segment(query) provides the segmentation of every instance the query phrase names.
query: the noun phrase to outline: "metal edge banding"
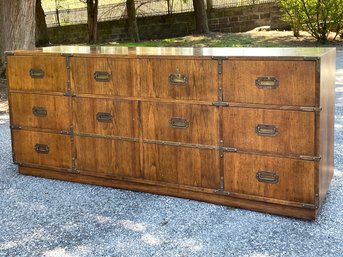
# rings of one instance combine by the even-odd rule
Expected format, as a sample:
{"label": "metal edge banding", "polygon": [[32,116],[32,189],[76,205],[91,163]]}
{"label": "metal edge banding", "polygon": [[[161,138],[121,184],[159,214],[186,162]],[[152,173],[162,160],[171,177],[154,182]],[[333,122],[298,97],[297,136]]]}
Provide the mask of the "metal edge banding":
{"label": "metal edge banding", "polygon": [[74,132],[74,136],[84,137],[99,138],[109,139],[122,141],[135,142],[139,142],[139,138],[133,138],[121,136],[103,135],[94,134],[88,133],[84,133]]}
{"label": "metal edge banding", "polygon": [[50,170],[66,172],[71,173],[77,173],[71,168],[67,168],[57,167],[45,165],[37,164],[33,163],[21,162],[15,162],[15,164],[16,164],[21,167],[21,166],[26,167],[36,168],[41,169],[50,169]]}
{"label": "metal edge banding", "polygon": [[287,206],[297,207],[301,208],[312,209],[317,209],[317,208],[316,204],[312,204],[297,202],[270,198],[261,196],[257,196],[232,192],[220,190],[214,190],[212,191],[216,194],[228,196],[234,198],[250,200],[262,202]]}
{"label": "metal edge banding", "polygon": [[13,136],[13,129],[21,129],[21,126],[18,124],[13,124],[12,105],[11,100],[10,83],[8,67],[8,58],[9,56],[13,56],[15,55],[14,51],[6,51],[5,54],[5,65],[6,69],[7,87],[7,93],[9,112],[10,129],[11,137],[11,142],[12,158],[12,162],[15,163],[17,162],[15,152]]}
{"label": "metal edge banding", "polygon": [[153,140],[143,139],[143,143],[152,144],[163,145],[180,147],[195,148],[202,149],[215,150],[219,150],[219,147],[215,146],[200,144],[183,143],[179,142],[169,141],[157,140]]}

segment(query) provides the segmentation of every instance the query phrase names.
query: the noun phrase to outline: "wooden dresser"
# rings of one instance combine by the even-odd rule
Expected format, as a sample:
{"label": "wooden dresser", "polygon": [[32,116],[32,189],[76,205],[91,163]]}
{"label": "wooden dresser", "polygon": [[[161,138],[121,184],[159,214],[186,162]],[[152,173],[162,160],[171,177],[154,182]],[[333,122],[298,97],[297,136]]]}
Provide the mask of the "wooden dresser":
{"label": "wooden dresser", "polygon": [[19,173],[45,177],[188,198],[265,212],[308,219],[315,218],[323,202],[333,174],[335,67],[335,49],[323,48],[131,48],[102,47],[98,48],[60,46],[31,51],[16,51],[7,53],[7,63],[13,155],[13,161],[19,165]]}

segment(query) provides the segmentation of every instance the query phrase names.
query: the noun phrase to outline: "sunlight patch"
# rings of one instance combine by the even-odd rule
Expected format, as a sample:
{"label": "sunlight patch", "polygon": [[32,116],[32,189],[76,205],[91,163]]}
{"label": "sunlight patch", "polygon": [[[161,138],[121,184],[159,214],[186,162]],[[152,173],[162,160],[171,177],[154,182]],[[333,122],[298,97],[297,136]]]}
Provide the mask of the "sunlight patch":
{"label": "sunlight patch", "polygon": [[160,239],[157,237],[153,235],[149,234],[144,234],[142,238],[142,242],[143,240],[146,244],[154,246],[152,245],[160,245],[162,243]]}
{"label": "sunlight patch", "polygon": [[138,231],[140,232],[145,231],[146,227],[146,225],[128,220],[123,220],[119,222],[124,228],[134,231]]}
{"label": "sunlight patch", "polygon": [[108,223],[112,220],[110,219],[112,218],[104,216],[100,215],[98,215],[97,214],[96,219],[99,223],[104,224]]}
{"label": "sunlight patch", "polygon": [[195,241],[197,240],[191,239],[185,239],[187,240],[183,240],[180,244],[181,247],[188,248],[193,251],[201,251],[203,247],[200,242]]}

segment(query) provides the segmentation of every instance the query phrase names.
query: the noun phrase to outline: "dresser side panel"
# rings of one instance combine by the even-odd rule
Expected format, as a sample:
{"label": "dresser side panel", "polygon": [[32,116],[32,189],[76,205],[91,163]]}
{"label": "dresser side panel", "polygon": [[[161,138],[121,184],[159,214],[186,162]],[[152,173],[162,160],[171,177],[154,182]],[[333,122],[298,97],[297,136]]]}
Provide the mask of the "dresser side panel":
{"label": "dresser side panel", "polygon": [[319,144],[320,153],[322,157],[319,169],[319,201],[321,205],[324,200],[332,178],[334,170],[334,133],[335,111],[335,83],[336,61],[336,51],[332,50],[322,57],[320,61],[320,104],[322,108],[320,115]]}

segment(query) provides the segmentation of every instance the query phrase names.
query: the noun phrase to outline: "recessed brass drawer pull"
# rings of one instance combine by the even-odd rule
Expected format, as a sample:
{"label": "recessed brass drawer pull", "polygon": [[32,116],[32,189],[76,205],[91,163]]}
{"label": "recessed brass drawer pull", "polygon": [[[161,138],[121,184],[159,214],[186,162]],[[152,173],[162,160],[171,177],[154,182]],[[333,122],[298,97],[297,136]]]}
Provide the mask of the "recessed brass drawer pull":
{"label": "recessed brass drawer pull", "polygon": [[273,171],[258,171],[256,174],[256,179],[260,182],[275,184],[279,182],[279,176]]}
{"label": "recessed brass drawer pull", "polygon": [[188,79],[186,75],[180,73],[178,69],[177,68],[177,72],[175,73],[170,74],[169,76],[169,80],[170,84],[180,86],[186,86],[188,83]]}
{"label": "recessed brass drawer pull", "polygon": [[273,125],[258,124],[255,129],[257,135],[260,136],[276,136],[278,133],[278,129]]}
{"label": "recessed brass drawer pull", "polygon": [[181,118],[171,118],[169,122],[170,126],[173,128],[188,128],[189,126],[189,121],[185,119]]}
{"label": "recessed brass drawer pull", "polygon": [[33,78],[44,78],[44,76],[45,74],[43,69],[37,68],[31,68],[29,73],[32,79]]}
{"label": "recessed brass drawer pull", "polygon": [[275,78],[277,77],[271,76],[260,76],[262,77],[257,77],[257,79],[255,81],[256,87],[260,88],[261,89],[276,89],[279,85],[279,81]]}
{"label": "recessed brass drawer pull", "polygon": [[35,151],[40,154],[47,154],[49,153],[49,149],[48,145],[44,144],[36,144],[35,147]]}
{"label": "recessed brass drawer pull", "polygon": [[32,112],[34,116],[41,117],[46,117],[47,115],[47,109],[45,107],[35,106],[32,108]]}
{"label": "recessed brass drawer pull", "polygon": [[98,82],[107,82],[111,81],[111,73],[104,71],[98,71],[94,72],[94,79]]}
{"label": "recessed brass drawer pull", "polygon": [[96,119],[100,122],[111,122],[112,120],[112,114],[104,112],[98,112],[96,115]]}

